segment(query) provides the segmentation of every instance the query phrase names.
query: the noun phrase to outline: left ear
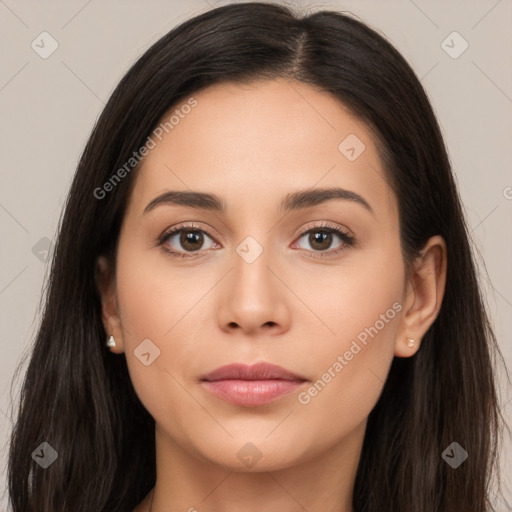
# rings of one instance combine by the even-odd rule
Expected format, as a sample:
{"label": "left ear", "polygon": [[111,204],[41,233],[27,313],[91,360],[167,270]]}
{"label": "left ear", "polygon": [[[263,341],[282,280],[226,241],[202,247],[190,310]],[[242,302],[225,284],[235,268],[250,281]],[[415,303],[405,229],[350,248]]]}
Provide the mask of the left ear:
{"label": "left ear", "polygon": [[[428,240],[414,264],[414,268],[410,276],[406,286],[403,300],[404,310],[394,347],[394,355],[400,357],[409,357],[415,354],[419,348],[422,338],[435,320],[440,310],[445,289],[447,266],[447,253],[446,244],[442,236],[436,235]],[[409,344],[410,339],[414,340],[414,344]]]}

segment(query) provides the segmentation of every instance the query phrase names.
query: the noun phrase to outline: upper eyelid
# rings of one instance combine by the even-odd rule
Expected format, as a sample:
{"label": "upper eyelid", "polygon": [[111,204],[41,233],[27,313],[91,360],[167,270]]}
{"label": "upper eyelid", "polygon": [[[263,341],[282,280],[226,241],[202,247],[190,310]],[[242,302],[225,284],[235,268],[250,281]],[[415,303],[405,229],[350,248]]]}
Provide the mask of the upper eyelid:
{"label": "upper eyelid", "polygon": [[301,236],[309,231],[316,229],[330,231],[328,230],[339,231],[347,235],[356,238],[352,231],[345,227],[340,226],[335,223],[327,221],[317,221],[321,224],[313,225],[307,225],[300,229],[296,236]]}
{"label": "upper eyelid", "polygon": [[[295,236],[301,236],[306,232],[312,229],[321,229],[330,230],[328,229],[338,230],[343,232],[347,232],[347,234],[352,235],[352,231],[345,227],[341,227],[333,222],[327,221],[310,221],[313,222],[320,222],[320,224],[314,225],[309,224],[301,228]],[[186,229],[202,231],[206,233],[210,237],[214,238],[215,237],[209,233],[209,228],[205,228],[195,224],[200,224],[190,220],[190,224],[184,222],[172,227],[167,229],[162,233],[161,237],[164,237],[170,234],[175,234],[175,233]]]}

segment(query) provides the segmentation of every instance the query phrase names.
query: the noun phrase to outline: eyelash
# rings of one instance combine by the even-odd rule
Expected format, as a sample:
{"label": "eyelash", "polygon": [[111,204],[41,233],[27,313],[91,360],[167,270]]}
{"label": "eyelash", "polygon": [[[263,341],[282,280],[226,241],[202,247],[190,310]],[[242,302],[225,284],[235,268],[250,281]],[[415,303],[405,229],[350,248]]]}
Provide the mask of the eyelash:
{"label": "eyelash", "polygon": [[[298,241],[306,234],[313,232],[320,232],[333,234],[339,237],[343,243],[339,248],[333,250],[321,251],[306,251],[318,254],[307,256],[315,259],[335,256],[357,244],[357,239],[353,236],[342,230],[334,225],[325,222],[319,225],[305,228],[300,231],[297,238]],[[176,234],[185,231],[198,231],[205,234],[213,240],[215,238],[205,230],[193,224],[182,224],[162,234],[157,241],[157,246],[162,246],[163,250],[170,256],[176,258],[193,258],[196,254],[201,252],[201,249],[192,253],[184,253],[169,249],[163,245]]]}

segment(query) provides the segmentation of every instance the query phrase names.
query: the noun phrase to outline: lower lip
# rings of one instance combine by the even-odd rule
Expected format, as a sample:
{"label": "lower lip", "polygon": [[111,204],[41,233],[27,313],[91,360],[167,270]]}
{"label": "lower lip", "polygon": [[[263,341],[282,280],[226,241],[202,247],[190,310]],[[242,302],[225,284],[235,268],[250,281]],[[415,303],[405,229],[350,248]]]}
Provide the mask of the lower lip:
{"label": "lower lip", "polygon": [[305,383],[301,381],[273,380],[249,381],[245,380],[221,380],[217,381],[202,381],[202,384],[212,393],[230,402],[244,406],[257,406],[269,403],[284,395],[291,393],[295,391]]}

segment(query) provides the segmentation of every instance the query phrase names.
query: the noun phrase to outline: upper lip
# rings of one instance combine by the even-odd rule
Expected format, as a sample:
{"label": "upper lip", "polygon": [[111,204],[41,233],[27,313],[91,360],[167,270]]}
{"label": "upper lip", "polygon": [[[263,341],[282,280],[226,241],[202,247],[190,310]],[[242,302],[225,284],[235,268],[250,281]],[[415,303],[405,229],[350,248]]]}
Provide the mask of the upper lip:
{"label": "upper lip", "polygon": [[203,376],[201,380],[211,381],[228,380],[277,380],[300,381],[305,381],[306,379],[279,366],[269,363],[262,362],[251,365],[240,363],[229,364],[218,368]]}

